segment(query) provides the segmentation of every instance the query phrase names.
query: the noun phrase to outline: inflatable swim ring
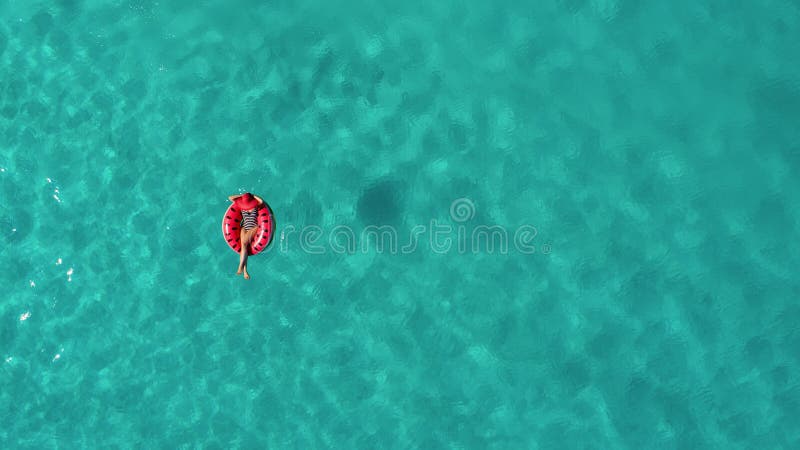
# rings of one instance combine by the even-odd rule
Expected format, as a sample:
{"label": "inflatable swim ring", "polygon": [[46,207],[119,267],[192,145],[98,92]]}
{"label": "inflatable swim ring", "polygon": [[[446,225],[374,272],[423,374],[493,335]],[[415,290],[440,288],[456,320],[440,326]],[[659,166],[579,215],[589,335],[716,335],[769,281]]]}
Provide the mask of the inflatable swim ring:
{"label": "inflatable swim ring", "polygon": [[[274,231],[274,218],[271,210],[266,204],[262,204],[258,209],[257,226],[259,230],[256,234],[255,238],[250,242],[249,255],[256,255],[265,249],[270,243],[273,237]],[[242,216],[241,211],[237,203],[233,203],[226,211],[222,220],[222,229],[223,237],[226,241],[231,249],[238,253],[241,251],[240,235],[240,231]]]}

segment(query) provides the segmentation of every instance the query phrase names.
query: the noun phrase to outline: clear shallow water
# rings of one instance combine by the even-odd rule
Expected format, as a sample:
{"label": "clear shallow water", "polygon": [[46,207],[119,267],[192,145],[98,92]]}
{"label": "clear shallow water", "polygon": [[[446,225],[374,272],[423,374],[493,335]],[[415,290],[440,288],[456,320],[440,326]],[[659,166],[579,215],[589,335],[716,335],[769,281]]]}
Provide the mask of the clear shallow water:
{"label": "clear shallow water", "polygon": [[[800,110],[800,12],[793,2],[775,1],[734,9],[722,4],[578,1],[533,5],[405,2],[399,5],[250,2],[74,2],[0,2],[0,417],[3,448],[86,447],[193,448],[795,448],[800,438],[798,262],[800,135],[795,124]],[[433,220],[453,226],[501,225],[512,232],[527,223],[536,227],[536,253],[436,251],[426,239],[409,254],[368,252],[311,254],[289,231],[316,224],[325,234],[342,224],[358,232],[370,224],[392,225],[402,237]],[[228,195],[244,189],[259,193],[272,205],[282,232],[268,252],[251,259],[249,283],[234,276],[236,257],[225,245],[218,226]],[[466,197],[474,206],[462,223],[450,216],[451,202]]]}

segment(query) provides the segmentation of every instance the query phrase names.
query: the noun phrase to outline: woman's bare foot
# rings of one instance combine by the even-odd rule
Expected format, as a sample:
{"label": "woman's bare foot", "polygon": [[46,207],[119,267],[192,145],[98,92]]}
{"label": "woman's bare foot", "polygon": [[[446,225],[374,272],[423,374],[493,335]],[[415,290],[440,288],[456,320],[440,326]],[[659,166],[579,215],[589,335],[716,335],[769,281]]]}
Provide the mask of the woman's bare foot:
{"label": "woman's bare foot", "polygon": [[242,273],[242,269],[243,268],[239,267],[236,273],[236,275],[241,275]]}
{"label": "woman's bare foot", "polygon": [[246,267],[244,270],[244,278],[246,279],[250,279],[250,277],[248,273]]}

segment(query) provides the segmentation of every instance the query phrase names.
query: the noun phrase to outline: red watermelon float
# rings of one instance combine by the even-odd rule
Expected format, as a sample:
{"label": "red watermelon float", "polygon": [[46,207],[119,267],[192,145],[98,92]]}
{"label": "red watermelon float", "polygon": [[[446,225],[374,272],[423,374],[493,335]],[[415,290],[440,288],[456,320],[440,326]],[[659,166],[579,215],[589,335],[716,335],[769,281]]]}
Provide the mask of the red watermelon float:
{"label": "red watermelon float", "polygon": [[[275,225],[273,213],[267,204],[264,203],[258,206],[257,213],[257,224],[258,230],[249,247],[249,255],[255,255],[263,251],[271,242],[274,235]],[[241,249],[240,238],[242,217],[240,202],[236,201],[226,211],[222,220],[222,229],[223,237],[234,252],[239,253]]]}

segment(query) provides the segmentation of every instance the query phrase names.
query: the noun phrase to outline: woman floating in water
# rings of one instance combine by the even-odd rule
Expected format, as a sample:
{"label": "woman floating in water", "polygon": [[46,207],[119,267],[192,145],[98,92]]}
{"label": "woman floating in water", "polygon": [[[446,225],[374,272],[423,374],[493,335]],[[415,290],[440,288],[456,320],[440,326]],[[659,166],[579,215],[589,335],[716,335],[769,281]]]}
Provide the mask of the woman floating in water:
{"label": "woman floating in water", "polygon": [[223,235],[234,250],[238,249],[240,260],[236,275],[243,274],[245,279],[250,279],[247,269],[247,263],[248,255],[260,252],[269,242],[272,230],[270,215],[263,200],[259,197],[247,192],[239,195],[232,195],[228,197],[234,204],[229,208],[223,221]]}

